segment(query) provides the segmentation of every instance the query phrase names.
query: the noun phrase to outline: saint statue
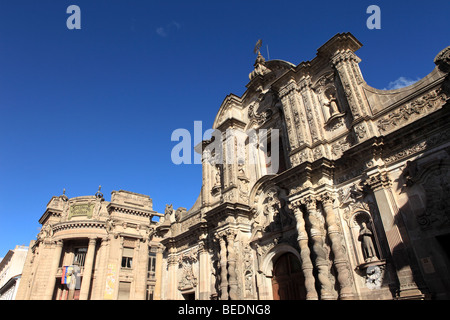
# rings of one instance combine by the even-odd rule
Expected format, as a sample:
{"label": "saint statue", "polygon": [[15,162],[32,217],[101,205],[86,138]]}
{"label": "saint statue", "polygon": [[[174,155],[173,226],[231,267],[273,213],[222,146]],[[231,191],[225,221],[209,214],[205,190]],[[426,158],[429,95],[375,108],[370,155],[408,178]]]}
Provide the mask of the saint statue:
{"label": "saint statue", "polygon": [[326,94],[326,98],[324,102],[326,117],[327,121],[336,115],[340,115],[339,106],[338,108],[337,101],[335,95],[332,91],[327,91]]}
{"label": "saint statue", "polygon": [[366,223],[362,222],[358,240],[361,241],[363,254],[364,256],[365,262],[374,261],[372,260],[377,260],[377,257],[375,248],[373,242],[373,235],[372,231],[368,228]]}

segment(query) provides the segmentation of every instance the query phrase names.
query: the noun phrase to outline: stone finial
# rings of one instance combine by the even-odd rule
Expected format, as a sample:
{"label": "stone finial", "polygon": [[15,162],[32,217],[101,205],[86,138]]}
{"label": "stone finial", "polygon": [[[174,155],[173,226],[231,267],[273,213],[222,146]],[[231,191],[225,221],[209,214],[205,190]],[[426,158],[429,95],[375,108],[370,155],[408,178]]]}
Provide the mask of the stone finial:
{"label": "stone finial", "polygon": [[446,73],[450,72],[450,46],[447,47],[438,53],[439,54],[435,57],[434,62],[441,71]]}
{"label": "stone finial", "polygon": [[263,76],[270,72],[270,68],[269,70],[265,65],[265,59],[258,50],[258,55],[254,65],[255,68],[254,69],[249,75],[249,79],[252,80],[256,77],[259,76]]}
{"label": "stone finial", "polygon": [[66,190],[67,189],[63,188],[63,193],[59,198],[64,201],[68,201],[68,198],[65,194]]}
{"label": "stone finial", "polygon": [[95,194],[95,197],[98,198],[103,199],[103,194],[101,192],[101,186],[100,184],[98,190]]}

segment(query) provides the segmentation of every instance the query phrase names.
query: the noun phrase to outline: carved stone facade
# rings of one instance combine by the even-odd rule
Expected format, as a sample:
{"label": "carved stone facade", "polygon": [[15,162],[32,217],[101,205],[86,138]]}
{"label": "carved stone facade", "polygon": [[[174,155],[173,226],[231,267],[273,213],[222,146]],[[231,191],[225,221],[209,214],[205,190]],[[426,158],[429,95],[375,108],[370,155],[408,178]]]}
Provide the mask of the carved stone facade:
{"label": "carved stone facade", "polygon": [[[131,299],[143,299],[149,282],[146,266],[150,248],[157,250],[154,290],[155,299],[232,299],[307,299],[311,300],[384,299],[450,299],[450,128],[450,69],[449,46],[436,56],[434,70],[423,79],[408,87],[388,91],[375,89],[365,82],[359,67],[360,60],[355,53],[362,45],[352,34],[346,33],[336,35],[319,48],[314,59],[296,65],[280,60],[266,61],[259,52],[245,92],[241,97],[231,94],[225,98],[212,126],[219,134],[195,148],[202,156],[202,185],[198,199],[190,210],[167,205],[164,215],[153,212],[150,198],[123,191],[113,192],[110,204],[99,195],[69,199],[64,196],[52,198],[41,220],[42,227],[37,240],[31,244],[18,296],[24,299],[62,297],[63,289],[55,289],[55,283],[61,276],[60,267],[74,260],[73,249],[82,243],[88,248],[82,278],[90,277],[91,282],[82,281],[80,295],[82,299],[120,298],[120,282],[127,282]],[[217,161],[219,149],[228,154],[224,161]],[[130,252],[132,248],[133,269],[127,268]],[[161,216],[157,223],[151,221],[153,216]]]}
{"label": "carved stone facade", "polygon": [[[362,45],[353,35],[346,33],[336,35],[319,48],[314,59],[296,65],[278,60],[266,61],[259,52],[246,91],[241,97],[231,94],[224,99],[212,127],[222,134],[220,139],[205,141],[195,149],[202,153],[203,183],[199,198],[190,210],[168,208],[156,229],[163,246],[162,287],[161,298],[166,299],[322,299],[450,299],[450,216],[449,207],[450,149],[449,112],[450,76],[449,48],[444,49],[435,59],[436,67],[429,75],[409,87],[387,91],[372,88],[364,80],[358,65],[360,60],[355,53]],[[265,130],[273,137],[276,128],[279,133],[279,150],[258,147],[267,141],[239,138],[250,130]],[[220,163],[213,162],[214,154],[209,147],[214,143],[220,143],[223,150],[231,151],[232,156]],[[274,151],[278,151],[279,169],[270,172]],[[249,152],[255,145],[257,152]]]}

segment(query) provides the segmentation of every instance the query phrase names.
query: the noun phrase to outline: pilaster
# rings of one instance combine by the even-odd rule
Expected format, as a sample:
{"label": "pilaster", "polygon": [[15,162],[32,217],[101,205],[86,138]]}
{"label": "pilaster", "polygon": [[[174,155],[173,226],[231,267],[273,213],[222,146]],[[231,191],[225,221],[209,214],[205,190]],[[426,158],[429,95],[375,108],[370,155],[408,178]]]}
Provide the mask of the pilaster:
{"label": "pilaster", "polygon": [[395,267],[399,284],[398,292],[396,298],[402,299],[415,298],[422,298],[425,296],[418,287],[414,279],[414,275],[411,266],[411,261],[408,255],[401,232],[400,234],[399,225],[402,223],[392,194],[391,185],[391,181],[387,172],[377,172],[372,173],[363,184],[373,192],[379,211],[381,220],[388,244],[390,253]]}
{"label": "pilaster", "polygon": [[50,300],[52,299],[55,286],[56,282],[56,275],[60,260],[63,246],[63,241],[61,240],[56,242],[54,250],[53,257],[49,274],[48,273],[48,278],[47,287],[45,291],[45,294],[43,298],[45,300]]}

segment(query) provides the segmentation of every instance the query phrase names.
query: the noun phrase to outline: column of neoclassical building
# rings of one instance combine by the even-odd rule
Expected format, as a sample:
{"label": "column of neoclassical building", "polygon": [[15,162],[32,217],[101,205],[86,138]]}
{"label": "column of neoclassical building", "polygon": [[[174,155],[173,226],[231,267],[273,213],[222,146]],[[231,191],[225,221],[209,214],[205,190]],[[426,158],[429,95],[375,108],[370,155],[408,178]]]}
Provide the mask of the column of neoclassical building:
{"label": "column of neoclassical building", "polygon": [[94,258],[97,240],[94,238],[90,238],[89,241],[87,253],[84,268],[83,276],[83,280],[81,284],[80,296],[80,300],[87,300],[88,298],[90,287],[93,268],[94,262]]}
{"label": "column of neoclassical building", "polygon": [[[60,264],[63,260],[63,250],[64,244],[74,239],[66,239],[64,240],[59,240],[55,242],[53,252],[50,269],[49,269],[47,286],[45,292],[45,294],[42,298],[45,300],[50,300],[54,298],[55,290],[55,286],[56,282],[60,276],[58,273],[58,269],[60,268]],[[79,300],[87,300],[89,297],[89,293],[91,289],[91,280],[93,273],[94,263],[96,251],[97,238],[88,238],[88,246],[85,260],[83,269],[81,286]],[[77,240],[81,240],[78,237]]]}
{"label": "column of neoclassical building", "polygon": [[[43,300],[49,300],[53,299],[55,290],[55,285],[59,275],[58,270],[60,267],[60,262],[62,262],[63,256],[63,251],[64,243],[71,240],[65,239],[67,240],[58,240],[54,242],[51,246],[52,250],[50,267],[48,270],[46,287],[44,295],[42,297]],[[84,280],[81,284],[80,296],[80,300],[87,300],[89,295],[91,282],[92,273],[94,265],[96,246],[97,239],[94,238],[89,239],[89,243],[82,275]]]}
{"label": "column of neoclassical building", "polygon": [[56,279],[56,274],[58,270],[60,260],[63,247],[63,242],[64,241],[60,240],[55,242],[55,248],[53,254],[53,258],[51,262],[51,267],[49,271],[48,277],[48,281],[44,297],[42,298],[45,300],[50,300],[52,299],[55,287]]}
{"label": "column of neoclassical building", "polygon": [[177,287],[178,275],[177,276],[178,262],[176,256],[177,251],[175,247],[171,244],[170,243],[167,249],[168,251],[167,263],[168,265],[167,270],[168,268],[168,283],[166,287],[166,298],[170,300],[175,300],[178,298],[177,295],[178,291]]}

